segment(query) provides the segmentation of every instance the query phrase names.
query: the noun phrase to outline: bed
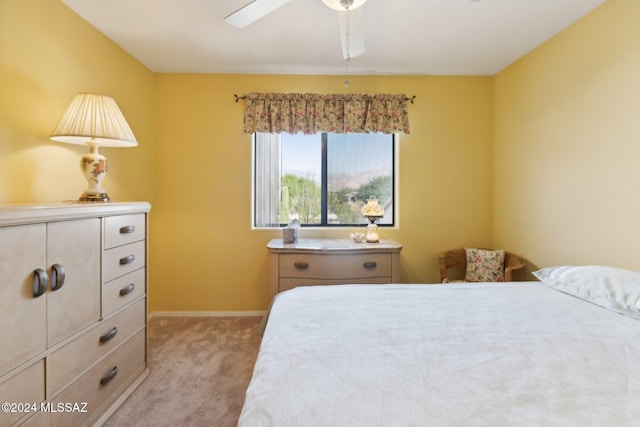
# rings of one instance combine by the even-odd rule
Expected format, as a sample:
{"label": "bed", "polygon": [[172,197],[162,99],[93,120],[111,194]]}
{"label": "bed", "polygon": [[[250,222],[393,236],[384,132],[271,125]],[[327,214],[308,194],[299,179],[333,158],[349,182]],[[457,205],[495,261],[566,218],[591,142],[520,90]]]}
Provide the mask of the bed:
{"label": "bed", "polygon": [[640,426],[640,273],[600,266],[546,268],[535,273],[542,282],[527,282],[420,285],[348,285],[299,287],[277,295],[272,305],[238,426],[510,426]]}

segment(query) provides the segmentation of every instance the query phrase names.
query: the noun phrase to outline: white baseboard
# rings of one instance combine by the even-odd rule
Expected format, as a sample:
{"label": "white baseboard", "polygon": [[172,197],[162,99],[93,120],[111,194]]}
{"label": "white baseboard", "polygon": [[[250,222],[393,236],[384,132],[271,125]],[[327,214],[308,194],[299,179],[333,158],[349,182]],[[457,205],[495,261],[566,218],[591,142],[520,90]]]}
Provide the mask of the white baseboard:
{"label": "white baseboard", "polygon": [[149,319],[156,317],[256,317],[265,315],[267,311],[157,311],[149,313],[148,318]]}

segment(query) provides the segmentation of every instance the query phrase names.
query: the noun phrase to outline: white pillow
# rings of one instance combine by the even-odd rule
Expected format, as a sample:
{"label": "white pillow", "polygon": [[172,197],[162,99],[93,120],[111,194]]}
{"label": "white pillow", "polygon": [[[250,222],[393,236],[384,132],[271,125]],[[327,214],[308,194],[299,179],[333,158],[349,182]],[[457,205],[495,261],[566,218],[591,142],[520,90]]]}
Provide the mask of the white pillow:
{"label": "white pillow", "polygon": [[570,294],[623,314],[630,315],[640,319],[640,272],[605,266],[555,266],[541,269],[533,273],[537,278],[549,286],[560,291]]}

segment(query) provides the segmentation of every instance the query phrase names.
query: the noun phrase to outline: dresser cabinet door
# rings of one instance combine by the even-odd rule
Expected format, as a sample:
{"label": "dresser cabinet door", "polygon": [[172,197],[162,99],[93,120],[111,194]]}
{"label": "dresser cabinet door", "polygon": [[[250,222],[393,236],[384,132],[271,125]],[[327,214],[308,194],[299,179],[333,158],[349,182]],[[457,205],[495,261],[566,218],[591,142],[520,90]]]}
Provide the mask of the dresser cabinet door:
{"label": "dresser cabinet door", "polygon": [[46,349],[46,293],[38,297],[34,297],[34,272],[36,268],[46,269],[46,224],[35,224],[6,227],[0,227],[0,336],[3,343],[0,353],[0,376],[20,363],[34,357]]}
{"label": "dresser cabinet door", "polygon": [[[0,314],[0,335],[8,345],[0,354],[0,375],[21,361],[31,358],[99,319],[100,313],[100,218],[56,222],[45,224],[40,224],[0,227]],[[46,291],[38,297],[34,296],[35,269],[41,270],[48,280]]]}
{"label": "dresser cabinet door", "polygon": [[[87,219],[49,223],[47,243],[48,255],[48,266],[59,265],[63,266],[65,277],[63,285],[58,290],[52,290],[51,285],[47,296],[48,326],[48,336],[47,343],[49,347],[54,345],[85,327],[99,320],[100,316],[100,233],[101,225],[99,217]],[[54,273],[50,269],[50,277]]]}

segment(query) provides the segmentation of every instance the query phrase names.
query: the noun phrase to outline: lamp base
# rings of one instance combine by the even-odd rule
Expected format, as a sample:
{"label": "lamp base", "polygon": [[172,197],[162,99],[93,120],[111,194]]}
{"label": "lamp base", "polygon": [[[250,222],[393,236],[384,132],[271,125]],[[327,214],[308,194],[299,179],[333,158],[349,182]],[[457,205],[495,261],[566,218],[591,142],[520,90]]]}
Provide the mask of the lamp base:
{"label": "lamp base", "polygon": [[108,202],[110,199],[107,193],[92,192],[88,192],[86,191],[80,196],[79,201],[86,202]]}
{"label": "lamp base", "polygon": [[379,239],[377,231],[377,225],[375,224],[368,224],[367,227],[366,243],[378,243]]}
{"label": "lamp base", "polygon": [[78,200],[82,202],[108,202],[110,199],[102,187],[101,183],[107,172],[108,168],[108,163],[106,158],[98,152],[99,144],[92,140],[87,142],[90,152],[82,156],[80,166],[83,174],[88,182],[88,186]]}

